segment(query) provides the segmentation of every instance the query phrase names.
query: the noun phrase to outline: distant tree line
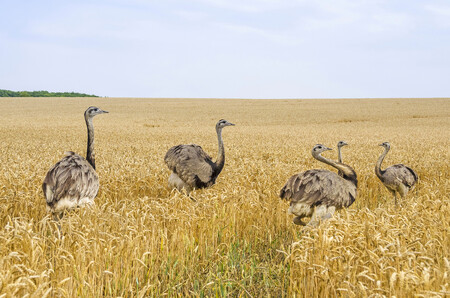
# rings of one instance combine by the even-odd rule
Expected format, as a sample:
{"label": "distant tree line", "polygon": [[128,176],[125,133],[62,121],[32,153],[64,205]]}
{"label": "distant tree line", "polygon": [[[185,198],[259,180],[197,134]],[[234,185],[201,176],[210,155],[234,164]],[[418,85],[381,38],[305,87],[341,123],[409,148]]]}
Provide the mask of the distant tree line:
{"label": "distant tree line", "polygon": [[37,91],[15,91],[0,89],[0,97],[97,97],[99,96],[81,93],[71,92],[59,92]]}

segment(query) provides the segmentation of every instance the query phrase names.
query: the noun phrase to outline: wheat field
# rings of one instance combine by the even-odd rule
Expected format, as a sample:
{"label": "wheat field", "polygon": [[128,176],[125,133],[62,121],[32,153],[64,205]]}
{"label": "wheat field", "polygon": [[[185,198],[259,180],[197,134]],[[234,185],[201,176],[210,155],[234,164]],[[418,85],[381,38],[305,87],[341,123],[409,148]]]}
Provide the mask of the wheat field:
{"label": "wheat field", "polygon": [[[450,200],[449,195],[450,99],[257,100],[220,99],[135,99],[131,98],[61,99],[14,98],[0,101],[0,297],[85,297],[208,296],[259,297],[263,296],[334,297],[450,297]],[[291,175],[312,168],[335,170],[313,159],[310,152],[315,144],[320,143],[336,149],[323,155],[337,160],[336,143],[343,139],[350,144],[343,148],[343,160],[357,171],[359,183],[357,200],[349,209],[336,212],[334,217],[316,228],[296,226],[287,212],[288,203],[279,199],[279,190]],[[66,214],[61,221],[61,232],[46,210],[41,184],[47,171],[70,150],[85,156],[86,130],[83,111],[92,104],[111,112],[94,118],[96,141],[96,161],[101,187],[94,207],[75,210]],[[184,194],[168,189],[167,180],[170,173],[163,161],[166,152],[172,145],[197,143],[213,157],[217,156],[217,139],[214,126],[221,117],[237,124],[223,131],[226,154],[226,166],[212,188],[193,191],[194,202]],[[374,174],[375,162],[383,150],[378,144],[388,140],[392,147],[382,167],[401,162],[415,169],[419,177],[418,186],[396,208],[392,197]]]}

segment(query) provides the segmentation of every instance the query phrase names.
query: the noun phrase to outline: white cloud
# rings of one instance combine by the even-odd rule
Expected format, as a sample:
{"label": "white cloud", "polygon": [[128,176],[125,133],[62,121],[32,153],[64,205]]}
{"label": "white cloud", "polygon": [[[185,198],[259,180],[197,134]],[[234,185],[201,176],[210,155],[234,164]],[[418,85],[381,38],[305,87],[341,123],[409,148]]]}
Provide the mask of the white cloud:
{"label": "white cloud", "polygon": [[379,33],[384,33],[401,32],[399,33],[407,32],[415,28],[413,17],[403,13],[383,12],[373,15],[372,19],[370,22],[369,29],[374,32]]}
{"label": "white cloud", "polygon": [[187,1],[101,0],[73,2],[55,2],[44,0],[39,12],[24,11],[20,16],[26,21],[16,21],[15,26],[3,26],[0,30],[0,41],[7,46],[2,47],[0,78],[5,85],[16,86],[15,89],[26,89],[23,84],[33,84],[31,89],[70,90],[82,90],[103,95],[127,96],[299,97],[393,96],[445,94],[449,87],[445,83],[450,67],[446,54],[449,46],[447,37],[450,24],[450,6],[441,1],[427,4],[413,0],[406,1],[336,0],[307,1],[303,0],[196,0]]}
{"label": "white cloud", "polygon": [[178,10],[174,12],[174,14],[186,20],[191,21],[205,21],[208,17],[209,15],[206,13],[198,11],[188,10]]}
{"label": "white cloud", "polygon": [[39,19],[32,21],[27,29],[29,33],[43,40],[50,38],[73,42],[82,41],[88,47],[89,39],[100,42],[109,40],[114,41],[133,41],[140,42],[150,40],[160,26],[158,22],[139,16],[137,11],[130,10],[126,11],[121,8],[87,4],[89,5],[80,5],[75,9],[69,9],[63,14],[44,19]]}
{"label": "white cloud", "polygon": [[436,5],[425,5],[425,9],[437,15],[443,16],[450,17],[450,6],[444,5],[438,5],[434,4]]}
{"label": "white cloud", "polygon": [[269,41],[281,44],[288,45],[295,45],[300,43],[300,40],[289,34],[277,31],[266,30],[250,26],[244,25],[231,24],[221,23],[216,24],[220,27],[238,34],[245,34],[260,37]]}
{"label": "white cloud", "polygon": [[302,2],[307,2],[302,0],[197,0],[198,2],[206,4],[206,5],[219,7],[236,11],[251,13],[255,13],[288,8],[298,6],[298,4]]}
{"label": "white cloud", "polygon": [[388,3],[387,0],[368,0],[364,1],[350,0],[195,0],[198,2],[211,6],[219,7],[236,11],[241,12],[253,13],[275,11],[280,10],[310,8],[314,9],[318,12],[326,13],[338,16],[347,16],[350,14],[358,13],[360,11],[368,10],[379,7],[386,3]]}
{"label": "white cloud", "polygon": [[429,4],[424,6],[425,10],[433,14],[433,22],[436,24],[445,28],[449,28],[450,26],[450,6],[448,5],[436,4]]}

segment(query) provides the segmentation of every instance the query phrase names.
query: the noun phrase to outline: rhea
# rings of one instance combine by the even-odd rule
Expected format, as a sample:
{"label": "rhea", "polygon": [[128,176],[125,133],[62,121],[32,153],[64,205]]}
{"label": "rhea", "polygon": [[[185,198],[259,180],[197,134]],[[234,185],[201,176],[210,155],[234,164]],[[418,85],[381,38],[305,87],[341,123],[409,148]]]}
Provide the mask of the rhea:
{"label": "rhea", "polygon": [[96,170],[94,147],[94,135],[93,118],[97,115],[108,112],[92,106],[85,111],[84,116],[87,128],[87,152],[85,158],[71,151],[65,153],[67,155],[54,165],[48,172],[43,182],[42,187],[46,200],[48,210],[51,211],[55,219],[61,218],[65,210],[68,210],[88,204],[93,204],[93,201],[97,194],[99,189],[99,179]]}
{"label": "rhea", "polygon": [[355,200],[357,193],[357,176],[355,171],[348,165],[325,158],[320,154],[331,149],[321,144],[316,144],[312,150],[312,156],[316,159],[337,169],[343,173],[342,177],[334,172],[322,169],[313,169],[291,176],[280,192],[280,198],[290,201],[289,213],[296,216],[293,220],[294,223],[300,225],[306,225],[302,220],[305,217],[312,217],[308,225],[317,225],[320,220],[325,220],[331,217],[336,210],[349,207]]}
{"label": "rhea", "polygon": [[194,189],[199,188],[205,188],[215,184],[217,178],[224,167],[225,161],[225,151],[222,136],[222,128],[229,126],[234,126],[234,124],[227,121],[228,120],[220,119],[216,125],[216,131],[218,139],[218,155],[217,159],[214,163],[211,158],[199,145],[193,144],[175,146],[169,149],[164,158],[164,160],[168,167],[172,172],[168,180],[169,186],[177,189],[180,191],[184,188],[188,194]]}
{"label": "rhea", "polygon": [[397,205],[397,193],[399,193],[402,198],[406,196],[410,190],[414,188],[418,180],[418,176],[411,168],[406,166],[402,164],[396,164],[387,168],[384,170],[381,169],[382,162],[390,149],[390,142],[385,142],[378,145],[385,148],[384,152],[379,157],[375,167],[375,172],[377,176],[385,186],[394,196],[395,201],[395,205]]}

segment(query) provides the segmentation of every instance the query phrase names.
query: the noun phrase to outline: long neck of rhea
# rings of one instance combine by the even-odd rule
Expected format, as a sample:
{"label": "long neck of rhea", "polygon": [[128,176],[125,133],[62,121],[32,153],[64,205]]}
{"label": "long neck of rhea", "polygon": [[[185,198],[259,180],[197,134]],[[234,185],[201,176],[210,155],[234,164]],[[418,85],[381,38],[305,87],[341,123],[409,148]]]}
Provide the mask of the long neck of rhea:
{"label": "long neck of rhea", "polygon": [[93,119],[91,118],[86,118],[87,132],[88,136],[87,147],[86,159],[91,165],[94,169],[95,171],[95,162],[94,143],[94,134]]}
{"label": "long neck of rhea", "polygon": [[218,128],[216,129],[218,140],[218,155],[215,165],[216,163],[216,175],[218,175],[222,170],[224,166],[225,162],[225,153],[223,141],[222,136],[222,128]]}
{"label": "long neck of rhea", "polygon": [[389,147],[385,147],[385,149],[383,153],[380,156],[377,161],[375,168],[375,172],[378,178],[381,178],[379,179],[383,180],[383,177],[382,176],[384,172],[381,168],[382,163],[390,148]]}
{"label": "long neck of rhea", "polygon": [[324,157],[319,154],[313,154],[313,157],[320,161],[329,165],[337,169],[341,172],[343,173],[343,178],[350,181],[356,186],[357,184],[357,176],[355,171],[349,166],[338,162],[338,163],[332,160],[328,159]]}

